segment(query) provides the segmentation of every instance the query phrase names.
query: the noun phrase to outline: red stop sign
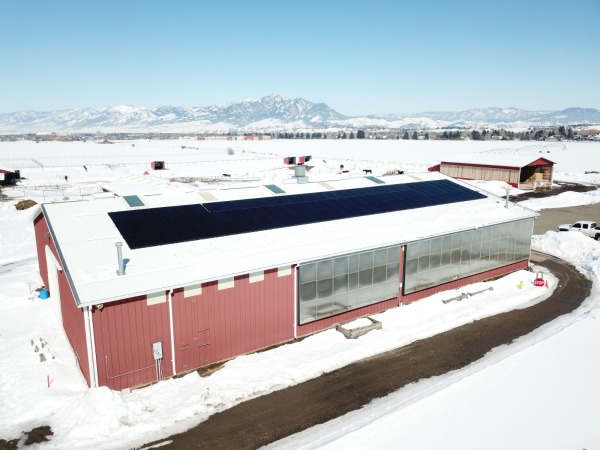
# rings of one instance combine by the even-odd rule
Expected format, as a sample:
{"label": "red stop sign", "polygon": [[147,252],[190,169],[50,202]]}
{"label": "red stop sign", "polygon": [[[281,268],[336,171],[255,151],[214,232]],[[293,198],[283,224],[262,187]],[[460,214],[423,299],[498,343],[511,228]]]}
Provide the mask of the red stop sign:
{"label": "red stop sign", "polygon": [[542,278],[536,278],[534,281],[534,285],[539,287],[543,287],[545,284],[545,280]]}

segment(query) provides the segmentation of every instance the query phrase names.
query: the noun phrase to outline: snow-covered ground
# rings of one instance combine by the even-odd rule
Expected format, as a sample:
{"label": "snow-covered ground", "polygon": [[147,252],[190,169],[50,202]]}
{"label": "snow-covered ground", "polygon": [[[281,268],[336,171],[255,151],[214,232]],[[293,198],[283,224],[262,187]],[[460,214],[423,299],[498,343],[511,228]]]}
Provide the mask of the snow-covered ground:
{"label": "snow-covered ground", "polygon": [[[550,288],[532,286],[532,272],[521,271],[487,284],[495,288],[458,302],[443,303],[443,299],[456,294],[447,292],[374,316],[384,327],[352,341],[332,329],[266,352],[238,357],[207,378],[194,373],[128,393],[114,392],[104,388],[88,389],[75,363],[75,358],[50,303],[31,294],[40,284],[30,210],[16,211],[14,204],[20,200],[51,201],[85,199],[100,191],[103,184],[120,180],[145,189],[150,185],[158,190],[195,189],[207,181],[190,183],[170,182],[170,178],[213,177],[212,186],[218,189],[251,183],[257,178],[274,183],[290,177],[290,171],[281,165],[281,156],[312,155],[314,167],[309,176],[312,180],[335,178],[342,164],[351,177],[369,167],[376,176],[395,169],[421,170],[449,153],[526,147],[528,143],[404,141],[277,141],[253,142],[139,141],[103,145],[92,143],[0,143],[0,168],[21,168],[24,181],[4,193],[10,197],[0,205],[0,438],[12,439],[37,426],[50,425],[54,433],[51,440],[36,447],[42,449],[125,449],[183,430],[206,419],[210,415],[248,399],[307,380],[357,360],[499,312],[529,305],[543,299],[559,281],[548,275]],[[271,448],[478,448],[542,448],[547,449],[600,448],[600,390],[597,386],[600,375],[600,343],[598,278],[600,274],[600,243],[583,236],[549,231],[533,238],[533,248],[557,255],[576,265],[594,281],[593,295],[575,313],[562,317],[508,346],[501,347],[465,369],[417,383],[349,415],[273,444]],[[600,143],[567,143],[565,149],[530,147],[518,151],[541,155],[558,163],[556,180],[596,183],[600,175],[583,173],[600,168]],[[598,202],[598,192],[526,202],[527,207],[538,209]],[[149,162],[163,159],[170,170],[151,172]],[[478,186],[503,195],[502,184],[479,182]],[[475,284],[460,291],[481,291],[481,286]],[[223,172],[229,174],[232,181],[222,179]]]}

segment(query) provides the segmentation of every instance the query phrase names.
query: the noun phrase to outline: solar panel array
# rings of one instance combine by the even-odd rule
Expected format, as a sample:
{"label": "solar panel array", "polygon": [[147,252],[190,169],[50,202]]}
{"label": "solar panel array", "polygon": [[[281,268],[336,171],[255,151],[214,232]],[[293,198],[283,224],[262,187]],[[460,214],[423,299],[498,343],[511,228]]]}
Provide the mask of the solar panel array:
{"label": "solar panel array", "polygon": [[383,185],[366,188],[294,195],[283,195],[261,198],[157,208],[147,208],[108,213],[110,217],[131,249],[143,248],[219,237],[313,223],[329,221],[481,199],[484,195],[447,180],[432,181],[390,185]]}

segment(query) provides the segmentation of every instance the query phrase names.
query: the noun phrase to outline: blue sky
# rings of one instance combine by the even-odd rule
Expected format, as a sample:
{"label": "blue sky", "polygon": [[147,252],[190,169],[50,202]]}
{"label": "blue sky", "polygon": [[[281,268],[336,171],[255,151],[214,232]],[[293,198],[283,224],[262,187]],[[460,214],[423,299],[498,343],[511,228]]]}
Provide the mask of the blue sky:
{"label": "blue sky", "polygon": [[28,1],[10,0],[0,3],[0,113],[28,110],[51,110],[127,104],[138,106],[182,105],[205,106],[276,94],[324,103],[347,115],[435,111],[454,111],[495,106],[539,110],[555,110],[573,106],[600,108],[600,0],[548,1],[359,1],[317,0],[111,1]]}

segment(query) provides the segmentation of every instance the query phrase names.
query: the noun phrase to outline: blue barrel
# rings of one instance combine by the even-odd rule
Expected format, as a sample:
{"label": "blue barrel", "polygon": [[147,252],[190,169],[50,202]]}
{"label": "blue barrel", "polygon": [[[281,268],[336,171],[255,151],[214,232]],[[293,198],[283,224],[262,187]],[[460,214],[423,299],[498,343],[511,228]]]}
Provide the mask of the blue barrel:
{"label": "blue barrel", "polygon": [[49,297],[49,291],[46,289],[41,289],[39,292],[39,298],[42,299],[48,299]]}

